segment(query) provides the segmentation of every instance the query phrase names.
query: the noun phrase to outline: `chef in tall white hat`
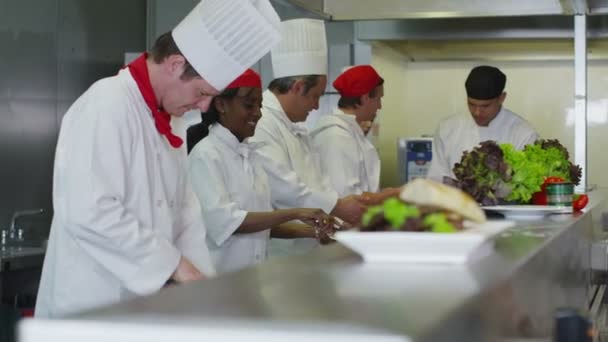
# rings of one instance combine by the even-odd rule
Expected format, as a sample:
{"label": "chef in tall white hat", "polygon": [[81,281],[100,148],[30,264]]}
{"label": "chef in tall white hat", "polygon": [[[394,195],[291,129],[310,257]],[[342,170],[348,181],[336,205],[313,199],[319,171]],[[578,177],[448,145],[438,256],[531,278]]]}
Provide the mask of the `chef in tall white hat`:
{"label": "chef in tall white hat", "polygon": [[206,230],[203,223],[198,202],[192,192],[187,173],[186,149],[182,136],[171,128],[186,111],[193,109],[206,111],[211,99],[280,40],[279,18],[267,0],[202,0],[173,31],[160,36],[149,53],[145,53],[117,74],[94,83],[70,108],[63,119],[55,155],[53,197],[54,213],[36,306],[36,316],[58,317],[158,291],[168,282],[180,283],[209,277],[215,273],[205,242]]}
{"label": "chef in tall white hat", "polygon": [[[274,78],[263,95],[262,117],[257,125],[253,141],[265,144],[258,151],[265,161],[263,164],[268,175],[273,206],[277,208],[319,208],[348,222],[357,223],[365,207],[353,196],[342,198],[333,190],[327,178],[322,175],[317,154],[313,150],[308,131],[304,123],[311,110],[318,109],[320,97],[324,94],[327,81],[327,45],[324,21],[312,19],[295,19],[281,22],[282,41],[271,52],[272,63]],[[270,249],[271,255],[299,253],[307,251],[316,246],[316,241],[300,239],[295,241],[276,240],[271,243]]]}

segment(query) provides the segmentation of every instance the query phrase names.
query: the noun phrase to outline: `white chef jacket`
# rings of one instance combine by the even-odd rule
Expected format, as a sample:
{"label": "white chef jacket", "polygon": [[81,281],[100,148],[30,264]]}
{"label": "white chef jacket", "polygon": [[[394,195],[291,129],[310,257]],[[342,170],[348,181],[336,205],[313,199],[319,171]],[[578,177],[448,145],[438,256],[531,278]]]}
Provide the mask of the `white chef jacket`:
{"label": "white chef jacket", "polygon": [[503,107],[486,128],[477,125],[471,115],[450,117],[441,122],[434,136],[432,160],[427,177],[441,182],[444,176],[455,178],[452,170],[453,166],[461,160],[464,151],[469,151],[483,141],[493,140],[500,144],[505,143],[510,143],[517,149],[522,149],[527,144],[533,143],[539,136],[529,123],[523,118]]}
{"label": "white chef jacket", "polygon": [[[328,178],[323,176],[320,169],[319,158],[312,145],[309,134],[304,123],[294,123],[288,118],[276,96],[271,91],[266,90],[263,95],[262,117],[258,123],[252,142],[260,142],[265,144],[257,150],[263,160],[263,166],[268,176],[271,192],[272,205],[276,208],[319,208],[328,213],[332,211],[338,201],[338,195],[331,187]],[[313,239],[297,239],[293,240],[279,239],[273,239],[271,243],[271,255],[280,255],[307,252],[319,244]]]}
{"label": "white chef jacket", "polygon": [[200,201],[204,222],[208,230],[207,243],[215,266],[218,272],[234,271],[260,262],[266,259],[271,227],[263,231],[246,234],[234,234],[243,222],[249,211],[260,212],[272,211],[269,186],[266,175],[254,151],[258,147],[246,141],[241,142],[227,129],[220,124],[215,124],[210,127],[209,135],[195,145],[189,156],[191,176],[194,189]]}
{"label": "white chef jacket", "polygon": [[380,161],[376,148],[365,136],[356,119],[355,115],[346,114],[337,108],[336,113],[322,116],[317,122],[316,127],[312,133],[313,144],[320,157],[320,163],[323,174],[328,175],[334,190],[338,193],[339,197],[366,192],[377,192],[379,188],[380,168]]}
{"label": "white chef jacket", "polygon": [[128,69],[123,69],[115,76],[100,80],[91,86],[70,108],[63,119],[55,154],[53,194],[54,215],[37,299],[36,316],[60,316],[129,299],[135,296],[153,293],[161,288],[174,272],[182,255],[186,257],[205,275],[212,275],[214,270],[205,241],[206,232],[200,213],[198,201],[191,188],[187,172],[186,146],[175,150],[157,130],[152,115]]}

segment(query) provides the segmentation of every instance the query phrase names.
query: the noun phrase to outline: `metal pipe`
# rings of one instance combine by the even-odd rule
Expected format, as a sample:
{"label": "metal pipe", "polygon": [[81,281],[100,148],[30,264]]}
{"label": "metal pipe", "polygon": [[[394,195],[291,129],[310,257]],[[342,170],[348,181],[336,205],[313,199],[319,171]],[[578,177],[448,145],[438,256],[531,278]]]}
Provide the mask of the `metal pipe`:
{"label": "metal pipe", "polygon": [[13,237],[15,232],[15,223],[17,219],[24,216],[28,216],[40,214],[44,213],[44,209],[42,208],[38,208],[36,209],[32,209],[16,211],[13,214],[10,222],[9,231],[10,236]]}
{"label": "metal pipe", "polygon": [[588,167],[587,162],[587,35],[587,26],[586,22],[587,16],[584,14],[578,14],[574,16],[574,49],[575,57],[574,62],[575,82],[574,86],[575,92],[574,102],[575,122],[574,140],[575,151],[574,155],[575,163],[581,166],[583,170],[580,183],[575,189],[580,192],[585,192],[587,187],[587,171]]}

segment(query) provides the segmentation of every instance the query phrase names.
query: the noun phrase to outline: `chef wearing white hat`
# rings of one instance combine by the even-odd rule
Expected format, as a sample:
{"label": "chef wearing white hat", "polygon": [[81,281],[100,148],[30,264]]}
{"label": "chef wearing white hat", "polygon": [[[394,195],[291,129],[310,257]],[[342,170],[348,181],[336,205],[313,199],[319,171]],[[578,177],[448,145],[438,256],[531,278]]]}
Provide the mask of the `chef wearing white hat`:
{"label": "chef wearing white hat", "polygon": [[[319,208],[346,221],[356,223],[365,207],[353,196],[339,199],[337,194],[332,188],[327,178],[322,175],[317,154],[313,150],[309,135],[304,123],[310,111],[319,107],[319,99],[324,93],[327,80],[327,47],[324,21],[309,19],[295,19],[281,22],[281,43],[271,50],[271,55],[274,78],[263,95],[262,117],[257,125],[253,141],[265,143],[258,151],[265,161],[263,164],[268,175],[272,200],[274,208]],[[287,254],[305,252],[317,245],[316,241],[300,239],[296,241],[272,240],[270,254]]]}
{"label": "chef wearing white hat", "polygon": [[206,110],[212,98],[279,41],[279,18],[267,0],[202,0],[172,32],[160,36],[149,54],[145,53],[114,76],[97,81],[71,106],[62,121],[55,157],[53,197],[54,214],[36,307],[36,316],[57,317],[155,292],[171,280],[178,283],[205,278],[215,273],[205,242],[206,230],[202,221],[199,204],[192,192],[187,173],[186,148],[181,136],[173,131],[171,125],[189,109]]}

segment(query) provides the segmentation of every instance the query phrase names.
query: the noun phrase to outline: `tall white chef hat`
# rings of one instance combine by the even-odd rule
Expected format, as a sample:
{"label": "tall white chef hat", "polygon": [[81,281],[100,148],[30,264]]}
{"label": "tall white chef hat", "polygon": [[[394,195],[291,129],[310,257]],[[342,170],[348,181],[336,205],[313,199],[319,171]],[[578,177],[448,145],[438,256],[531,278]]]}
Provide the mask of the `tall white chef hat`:
{"label": "tall white chef hat", "polygon": [[181,52],[197,72],[216,89],[220,91],[268,52],[280,39],[280,19],[268,0],[203,0],[173,29],[172,36]]}
{"label": "tall white chef hat", "polygon": [[281,22],[281,42],[271,50],[271,55],[274,78],[278,78],[303,75],[327,75],[328,70],[327,57],[327,45],[324,21],[313,19],[294,19]]}

